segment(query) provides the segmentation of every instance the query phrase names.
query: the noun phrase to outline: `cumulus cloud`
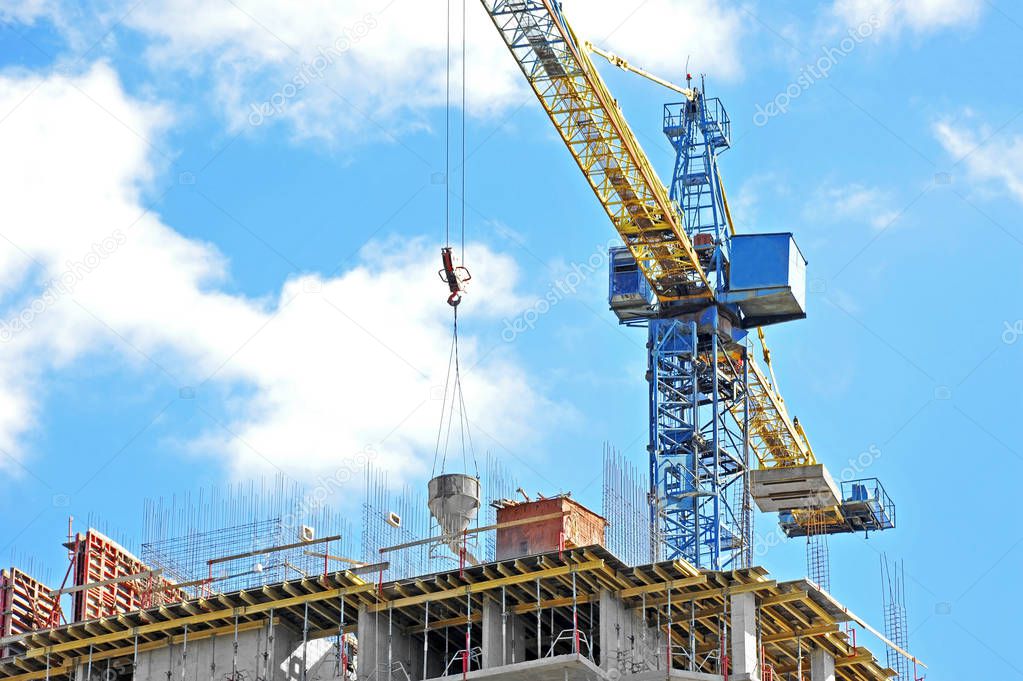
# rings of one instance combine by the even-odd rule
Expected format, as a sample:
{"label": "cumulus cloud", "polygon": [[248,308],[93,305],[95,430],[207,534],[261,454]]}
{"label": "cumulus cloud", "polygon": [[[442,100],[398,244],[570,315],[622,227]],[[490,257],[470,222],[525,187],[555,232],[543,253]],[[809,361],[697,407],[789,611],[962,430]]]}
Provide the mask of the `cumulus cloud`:
{"label": "cumulus cloud", "polygon": [[982,0],[834,0],[832,11],[845,25],[855,26],[876,17],[880,23],[877,35],[897,35],[905,31],[917,34],[923,34],[950,28],[960,28],[974,23],[982,13],[984,4]]}
{"label": "cumulus cloud", "polygon": [[[120,19],[116,30],[131,30],[143,38],[148,63],[165,79],[172,75],[210,79],[210,99],[236,132],[283,121],[297,138],[325,139],[344,146],[365,139],[380,139],[427,126],[425,112],[445,102],[446,6],[420,0],[361,0],[284,3],[273,0],[210,2],[203,0],[149,0],[143,3],[108,0],[100,3],[108,25]],[[668,77],[679,80],[688,57],[692,68],[715,77],[736,78],[742,70],[737,48],[744,32],[740,12],[719,0],[574,0],[564,8],[581,38],[590,39]],[[468,110],[483,117],[533,99],[480,2],[468,0],[466,30]],[[49,16],[61,27],[76,3],[33,0],[19,14],[28,17]],[[452,2],[453,89],[459,86],[461,66],[461,4]],[[679,40],[679,29],[698,26]]]}
{"label": "cumulus cloud", "polygon": [[970,112],[966,112],[958,124],[948,120],[938,122],[933,127],[933,132],[938,141],[955,162],[965,168],[970,178],[978,182],[1001,186],[1018,201],[1023,202],[1023,135],[994,131],[987,125],[976,122]]}
{"label": "cumulus cloud", "polygon": [[[271,466],[308,478],[335,468],[340,460],[371,447],[383,467],[411,477],[429,469],[440,410],[437,387],[443,385],[448,359],[450,313],[436,275],[438,257],[433,246],[421,241],[369,243],[356,265],[336,276],[296,273],[269,299],[252,299],[223,291],[231,262],[210,243],[183,236],[142,205],[146,186],[158,170],[149,140],[157,140],[171,119],[163,108],[127,97],[113,71],[102,63],[74,77],[0,76],[0,112],[8,114],[0,128],[3,239],[0,243],[0,348],[0,445],[9,456],[1,462],[24,458],[23,437],[35,427],[46,427],[45,402],[46,375],[99,356],[114,356],[130,366],[161,375],[175,392],[187,386],[212,400],[230,397],[211,410],[209,427],[197,435],[191,447],[221,458],[231,470],[246,475]],[[533,389],[525,372],[500,350],[493,352],[472,335],[463,338],[464,383],[474,423],[499,442],[529,441],[558,411]],[[469,302],[475,320],[497,320],[525,306],[515,289],[518,275],[514,261],[479,244],[471,245],[476,283]]]}

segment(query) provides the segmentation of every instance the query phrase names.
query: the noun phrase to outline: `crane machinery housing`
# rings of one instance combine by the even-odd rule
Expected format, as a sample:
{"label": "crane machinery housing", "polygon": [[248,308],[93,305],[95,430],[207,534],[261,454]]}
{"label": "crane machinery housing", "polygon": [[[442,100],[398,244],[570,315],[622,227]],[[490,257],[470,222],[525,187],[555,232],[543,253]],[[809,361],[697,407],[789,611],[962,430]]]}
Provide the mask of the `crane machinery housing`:
{"label": "crane machinery housing", "polygon": [[[731,122],[721,100],[705,96],[704,85],[681,87],[651,75],[596,46],[578,40],[555,0],[480,0],[624,243],[610,252],[609,305],[622,324],[647,329],[649,401],[649,456],[652,560],[682,558],[703,569],[748,568],[752,557],[752,500],[764,512],[779,512],[780,525],[788,536],[882,530],[894,527],[894,506],[877,479],[835,481],[816,458],[798,421],[790,417],[778,391],[762,327],[805,317],[806,263],[790,232],[736,235],[718,167],[718,156],[731,146]],[[682,94],[682,101],[663,105],[663,131],[676,153],[670,188],[664,186],[590,58],[591,52]],[[770,380],[754,359],[748,332],[757,328]]]}

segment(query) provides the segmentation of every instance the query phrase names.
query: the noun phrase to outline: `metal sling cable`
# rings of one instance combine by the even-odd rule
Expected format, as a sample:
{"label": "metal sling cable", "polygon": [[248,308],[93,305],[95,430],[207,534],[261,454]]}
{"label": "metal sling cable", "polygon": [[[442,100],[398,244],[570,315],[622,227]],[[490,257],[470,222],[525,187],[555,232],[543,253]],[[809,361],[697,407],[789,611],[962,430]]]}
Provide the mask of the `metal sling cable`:
{"label": "metal sling cable", "polygon": [[460,149],[461,154],[460,167],[461,190],[460,195],[460,225],[461,229],[460,242],[461,253],[463,262],[465,261],[465,222],[466,200],[466,137],[467,99],[467,63],[468,27],[466,14],[467,0],[462,0],[462,33],[461,76],[461,126]]}
{"label": "metal sling cable", "polygon": [[[451,294],[447,300],[453,311],[452,328],[452,341],[450,350],[434,456],[433,475],[437,474],[437,463],[440,458],[440,473],[445,472],[448,450],[451,443],[451,432],[456,415],[459,422],[457,435],[461,451],[463,470],[469,471],[467,458],[471,457],[475,474],[478,479],[479,471],[469,427],[468,414],[461,379],[458,337],[458,305],[461,300],[462,285],[471,278],[464,266],[455,266],[450,245],[450,216],[451,86],[451,0],[447,0],[446,51],[445,140],[445,248],[441,250],[444,269],[440,272],[442,280],[447,280]],[[467,95],[466,91],[467,55],[466,37],[467,31],[467,19],[466,0],[462,0],[461,93],[460,141],[461,171],[460,213],[459,217],[460,243],[463,262],[465,245],[466,181],[465,163],[466,155],[466,117]]]}
{"label": "metal sling cable", "polygon": [[446,40],[445,63],[445,168],[444,178],[445,198],[444,206],[445,246],[450,249],[450,117],[451,43],[451,0],[446,1]]}

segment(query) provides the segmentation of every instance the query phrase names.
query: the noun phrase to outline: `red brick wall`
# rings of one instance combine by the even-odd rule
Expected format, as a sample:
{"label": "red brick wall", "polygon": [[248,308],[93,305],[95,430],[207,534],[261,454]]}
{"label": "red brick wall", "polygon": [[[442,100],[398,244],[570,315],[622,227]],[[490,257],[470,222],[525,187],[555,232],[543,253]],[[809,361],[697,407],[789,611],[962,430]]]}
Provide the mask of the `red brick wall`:
{"label": "red brick wall", "polygon": [[502,560],[522,556],[559,550],[563,536],[567,548],[594,545],[604,545],[606,522],[603,518],[570,499],[562,497],[525,502],[497,509],[497,524],[562,513],[567,515],[546,520],[504,528],[497,530],[497,559]]}

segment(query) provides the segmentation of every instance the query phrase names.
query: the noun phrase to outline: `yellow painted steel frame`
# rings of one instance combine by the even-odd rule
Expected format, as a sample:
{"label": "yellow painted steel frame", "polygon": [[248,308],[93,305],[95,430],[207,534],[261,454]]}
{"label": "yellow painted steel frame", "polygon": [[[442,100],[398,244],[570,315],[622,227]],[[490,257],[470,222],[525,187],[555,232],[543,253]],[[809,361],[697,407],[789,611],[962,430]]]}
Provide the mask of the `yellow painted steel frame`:
{"label": "yellow painted steel frame", "polygon": [[[679,208],[673,202],[585,50],[581,49],[570,27],[563,26],[549,0],[528,3],[499,0],[481,0],[551,120],[660,301],[701,300],[713,305],[714,294],[682,224]],[[749,358],[749,386],[750,398],[749,431],[752,448],[762,468],[790,467],[816,464],[813,453],[787,413],[783,402],[756,363]],[[734,229],[726,202],[726,213],[732,233]],[[552,42],[546,37],[554,32],[558,38]]]}
{"label": "yellow painted steel frame", "polygon": [[[530,3],[532,10],[521,9],[522,3],[482,0],[485,7],[561,137],[660,301],[713,301],[713,292],[688,236],[684,233],[679,213],[586,52],[580,49],[571,31],[561,25],[549,0],[541,0],[547,15],[536,18],[541,3]],[[558,40],[550,41],[547,36],[556,32]]]}
{"label": "yellow painted steel frame", "polygon": [[[817,462],[804,431],[789,415],[783,400],[777,390],[777,380],[769,381],[754,359],[749,355],[749,373],[748,388],[750,399],[749,431],[752,448],[761,468],[777,468],[815,465]],[[721,187],[725,214],[730,233],[736,233],[719,171],[717,179]],[[762,343],[764,358],[773,379],[774,374],[763,330],[758,328],[758,335]],[[741,404],[731,411],[737,419],[741,419]]]}
{"label": "yellow painted steel frame", "polygon": [[762,468],[774,468],[813,465],[817,463],[814,456],[788,414],[784,404],[778,396],[756,362],[750,356],[748,388],[750,406],[749,421],[749,432],[751,444]]}

